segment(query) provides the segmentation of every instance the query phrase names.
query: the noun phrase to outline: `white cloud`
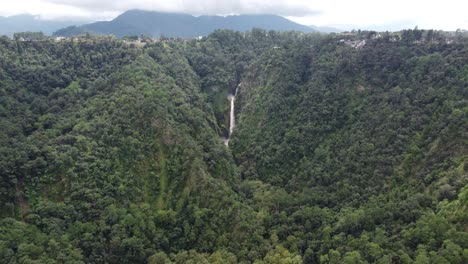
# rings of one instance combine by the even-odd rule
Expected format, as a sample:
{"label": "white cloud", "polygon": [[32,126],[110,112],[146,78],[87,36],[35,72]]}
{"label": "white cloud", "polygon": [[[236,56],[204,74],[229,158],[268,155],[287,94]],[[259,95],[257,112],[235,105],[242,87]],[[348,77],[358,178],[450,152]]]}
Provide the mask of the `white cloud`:
{"label": "white cloud", "polygon": [[336,0],[318,0],[313,3],[316,9],[324,11],[317,16],[300,18],[298,17],[290,17],[295,21],[306,24],[325,25],[335,25],[339,26],[346,25],[358,26],[359,27],[380,28],[383,26],[396,28],[398,29],[419,26],[419,28],[430,28],[450,30],[454,30],[458,28],[468,28],[468,24],[466,20],[468,7],[468,1],[464,0],[388,0],[384,1],[380,0],[354,0],[350,1]]}
{"label": "white cloud", "polygon": [[203,1],[187,0],[0,0],[0,15],[10,15],[22,13],[37,14],[46,19],[73,18],[101,20],[108,20],[129,9],[139,9],[172,12],[179,12],[197,15],[205,14],[214,15],[265,13],[282,15],[302,24],[324,26],[335,26],[348,28],[376,28],[381,30],[385,28],[394,29],[413,27],[417,25],[421,28],[432,28],[450,30],[461,28],[468,29],[468,23],[466,11],[468,7],[468,1],[464,0],[371,0],[236,0],[207,0]]}
{"label": "white cloud", "polygon": [[0,14],[2,16],[8,16],[27,13],[35,15],[39,15],[42,19],[51,19],[58,20],[62,19],[93,20],[111,19],[122,12],[115,12],[104,10],[100,10],[96,12],[90,12],[84,9],[71,5],[56,3],[51,2],[47,0],[0,0],[0,7],[1,5]]}
{"label": "white cloud", "polygon": [[264,0],[206,0],[202,1],[190,0],[167,0],[165,1],[157,0],[66,0],[42,0],[48,3],[71,6],[92,12],[98,12],[103,10],[112,11],[118,11],[122,12],[129,9],[139,9],[172,12],[180,12],[201,15],[229,14],[250,13],[270,13],[281,15],[290,15],[301,16],[312,15],[317,13],[307,1],[289,0],[268,1]]}

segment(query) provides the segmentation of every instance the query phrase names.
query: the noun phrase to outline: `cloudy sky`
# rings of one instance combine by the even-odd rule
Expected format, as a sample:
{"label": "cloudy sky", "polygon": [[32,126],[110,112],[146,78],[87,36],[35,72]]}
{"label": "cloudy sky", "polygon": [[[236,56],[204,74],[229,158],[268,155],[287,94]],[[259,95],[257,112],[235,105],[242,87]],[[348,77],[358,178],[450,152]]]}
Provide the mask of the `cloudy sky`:
{"label": "cloudy sky", "polygon": [[7,16],[24,13],[40,15],[42,19],[75,19],[88,21],[93,20],[110,20],[126,10],[131,9],[137,9],[187,13],[195,15],[221,15],[263,13],[282,15],[301,24],[323,26],[333,26],[343,29],[364,28],[382,30],[397,30],[403,28],[412,28],[417,25],[421,28],[430,28],[450,30],[455,30],[459,28],[468,29],[468,0],[462,0],[324,0],[206,0],[202,1],[190,0],[0,0],[0,16]]}

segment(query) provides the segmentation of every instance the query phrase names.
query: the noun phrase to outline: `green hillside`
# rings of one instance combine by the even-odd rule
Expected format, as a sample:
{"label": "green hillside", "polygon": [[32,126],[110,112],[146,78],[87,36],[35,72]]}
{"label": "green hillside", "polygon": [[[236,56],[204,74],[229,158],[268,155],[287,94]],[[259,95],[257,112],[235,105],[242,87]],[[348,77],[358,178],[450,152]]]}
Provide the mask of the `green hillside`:
{"label": "green hillside", "polygon": [[[166,41],[137,45],[107,37],[85,37],[74,40],[20,41],[0,37],[0,263],[347,263],[468,263],[468,37],[462,34],[436,31],[408,30],[397,33],[358,32],[326,35],[254,30],[246,33],[218,30],[202,40],[184,41]],[[223,145],[222,137],[228,137],[230,103],[227,96],[236,92],[235,110],[236,124],[228,146]]]}

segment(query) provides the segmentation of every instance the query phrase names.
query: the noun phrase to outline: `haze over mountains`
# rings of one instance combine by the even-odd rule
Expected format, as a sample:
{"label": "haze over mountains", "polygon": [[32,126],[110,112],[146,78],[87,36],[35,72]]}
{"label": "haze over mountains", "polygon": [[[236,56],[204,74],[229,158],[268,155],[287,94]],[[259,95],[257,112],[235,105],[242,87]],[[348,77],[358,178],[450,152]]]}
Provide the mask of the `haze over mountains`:
{"label": "haze over mountains", "polygon": [[0,17],[0,35],[5,35],[12,36],[14,32],[35,31],[41,31],[46,34],[50,35],[54,32],[62,28],[67,27],[73,25],[78,25],[83,24],[83,21],[72,21],[74,20],[63,21],[45,20],[41,19],[37,16],[28,14],[23,14],[6,17]]}

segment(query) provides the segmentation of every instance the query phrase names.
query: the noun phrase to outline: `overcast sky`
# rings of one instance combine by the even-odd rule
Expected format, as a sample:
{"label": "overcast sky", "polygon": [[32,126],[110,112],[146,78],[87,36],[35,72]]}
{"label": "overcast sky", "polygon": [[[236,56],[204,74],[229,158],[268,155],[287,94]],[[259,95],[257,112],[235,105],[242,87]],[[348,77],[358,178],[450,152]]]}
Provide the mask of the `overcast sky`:
{"label": "overcast sky", "polygon": [[188,0],[0,0],[0,16],[7,16],[24,13],[39,15],[44,19],[110,20],[126,10],[137,9],[187,13],[195,15],[218,15],[241,14],[264,13],[281,15],[301,24],[323,26],[334,26],[342,29],[367,28],[382,30],[397,30],[403,28],[412,28],[417,25],[421,28],[430,28],[450,30],[455,30],[459,28],[468,29],[468,0],[318,0],[206,0],[202,1]]}

